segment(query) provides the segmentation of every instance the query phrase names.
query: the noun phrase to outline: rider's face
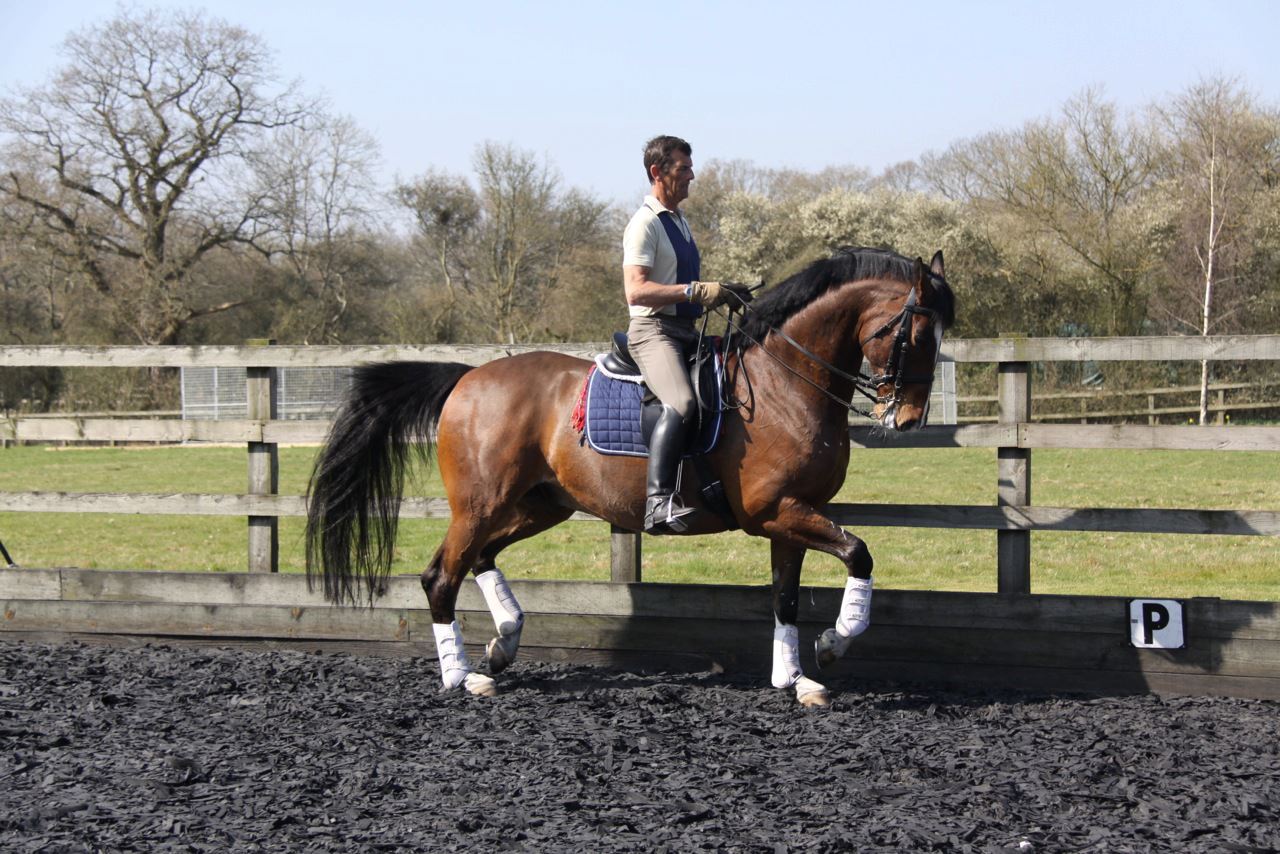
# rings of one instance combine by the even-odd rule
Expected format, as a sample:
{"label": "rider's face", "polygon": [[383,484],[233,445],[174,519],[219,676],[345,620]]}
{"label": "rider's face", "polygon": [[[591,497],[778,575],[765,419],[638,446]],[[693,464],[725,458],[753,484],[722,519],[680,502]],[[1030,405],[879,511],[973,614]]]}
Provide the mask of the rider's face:
{"label": "rider's face", "polygon": [[676,152],[671,163],[665,171],[657,176],[657,180],[660,184],[664,197],[664,204],[673,209],[688,197],[690,184],[694,178],[693,166],[691,157],[680,152]]}

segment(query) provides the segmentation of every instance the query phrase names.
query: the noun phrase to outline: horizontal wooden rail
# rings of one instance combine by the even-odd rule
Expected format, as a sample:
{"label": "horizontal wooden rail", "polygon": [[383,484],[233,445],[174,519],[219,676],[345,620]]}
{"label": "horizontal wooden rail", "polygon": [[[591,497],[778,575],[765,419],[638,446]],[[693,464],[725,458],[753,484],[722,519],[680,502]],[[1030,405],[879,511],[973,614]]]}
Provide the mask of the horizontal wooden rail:
{"label": "horizontal wooden rail", "polygon": [[[1280,428],[1247,426],[1073,425],[1025,424],[979,424],[934,426],[907,433],[888,433],[877,427],[850,426],[851,443],[858,448],[990,448],[1007,447],[1036,448],[1259,451],[1280,451]],[[313,444],[323,442],[330,426],[324,421],[199,421],[124,419],[30,419],[22,417],[0,421],[0,439],[25,441],[222,442],[265,442],[281,444]]]}
{"label": "horizontal wooden rail", "polygon": [[[1032,402],[1064,400],[1093,400],[1103,398],[1155,395],[1190,394],[1197,393],[1202,389],[1198,384],[1172,387],[1124,389],[1114,388],[1100,388],[1084,391],[1037,393],[1032,395]],[[1258,383],[1213,383],[1208,386],[1208,391],[1218,391],[1271,388],[1277,383],[1256,382]],[[972,403],[997,403],[999,398],[995,395],[956,396],[957,404]]]}
{"label": "horizontal wooden rail", "polygon": [[1017,447],[1024,448],[1165,450],[1280,451],[1280,428],[1272,427],[1167,426],[1155,425],[1065,425],[1026,423],[1018,425]]}
{"label": "horizontal wooden rail", "polygon": [[[1136,418],[1177,415],[1198,415],[1200,410],[1198,405],[1156,407],[1102,410],[1079,409],[1074,411],[1065,410],[1056,412],[1037,412],[1033,418],[1037,421],[1047,421],[1075,419]],[[1252,402],[1226,403],[1221,404],[1214,402],[1207,404],[1206,410],[1209,415],[1280,410],[1280,400]]]}
{"label": "horizontal wooden rail", "polygon": [[182,346],[76,346],[42,345],[25,347],[0,345],[0,367],[18,367],[22,366],[124,368],[153,367],[263,367],[267,368],[298,367],[349,367],[373,362],[448,361],[479,365],[507,355],[549,350],[589,359],[608,348],[605,344],[577,344],[481,345],[358,345]]}
{"label": "horizontal wooden rail", "polygon": [[181,418],[184,413],[180,410],[146,410],[124,411],[108,410],[96,411],[54,412],[24,412],[22,417],[36,419],[87,419],[92,418],[154,420],[165,418]]}
{"label": "horizontal wooden rail", "polygon": [[[1034,412],[1033,421],[1040,423],[1115,418],[1150,418],[1172,415],[1198,415],[1200,410],[1198,405],[1136,408],[1105,410],[1078,409],[1053,412]],[[1209,415],[1217,415],[1220,420],[1224,414],[1248,412],[1262,412],[1280,410],[1280,400],[1259,402],[1209,403],[1206,408]],[[967,425],[997,423],[997,415],[981,416],[958,416],[957,423]]]}
{"label": "horizontal wooden rail", "polygon": [[320,443],[326,438],[330,422],[317,420],[303,421],[136,419],[28,418],[24,416],[0,421],[0,439],[24,441],[102,441],[179,443],[194,442],[234,443],[259,442],[282,444]]}
{"label": "horizontal wooden rail", "polygon": [[915,505],[831,504],[826,507],[832,520],[840,524],[883,527],[953,528],[1006,531],[1057,531],[1280,536],[1280,512],[1271,511],[1099,508],[1065,508],[1033,505],[1027,506]]}
{"label": "horizontal wooden rail", "polygon": [[24,416],[0,422],[0,439],[24,441],[101,441],[181,443],[186,442],[263,442],[264,422],[162,419],[34,418]]}
{"label": "horizontal wooden rail", "polygon": [[1088,338],[1008,338],[955,340],[944,346],[944,353],[949,353],[956,362],[1000,362],[1167,361],[1243,361],[1280,359],[1280,335],[1258,335],[1254,336],[1191,336]]}
{"label": "horizontal wooden rail", "polygon": [[[30,492],[0,492],[0,512],[91,513],[134,515],[255,516],[306,517],[305,497],[274,494],[133,493],[67,492],[34,491]],[[448,518],[451,512],[445,498],[405,498],[399,511],[402,518]],[[570,521],[599,521],[597,517],[584,513],[574,513]]]}
{"label": "horizontal wooden rail", "polygon": [[[1043,530],[1280,536],[1280,512],[1256,511],[1164,509],[1071,508],[1036,506],[921,505],[833,503],[825,509],[837,524],[883,527],[951,528],[1017,531]],[[0,492],[0,512],[87,513],[134,515],[256,516],[305,517],[305,500],[300,496],[236,494],[77,493],[61,492]],[[448,501],[438,498],[409,498],[402,503],[401,518],[449,518]],[[601,521],[591,514],[579,512],[569,518],[573,521]]]}
{"label": "horizontal wooden rail", "polygon": [[[589,359],[608,347],[600,342],[577,344],[477,345],[409,345],[201,346],[66,346],[60,345],[0,346],[0,367],[247,367],[339,367],[371,362],[429,360],[480,364],[505,355],[549,349]],[[1150,361],[1243,361],[1280,359],[1280,335],[1198,337],[1034,338],[952,339],[944,343],[943,357],[959,362]]]}

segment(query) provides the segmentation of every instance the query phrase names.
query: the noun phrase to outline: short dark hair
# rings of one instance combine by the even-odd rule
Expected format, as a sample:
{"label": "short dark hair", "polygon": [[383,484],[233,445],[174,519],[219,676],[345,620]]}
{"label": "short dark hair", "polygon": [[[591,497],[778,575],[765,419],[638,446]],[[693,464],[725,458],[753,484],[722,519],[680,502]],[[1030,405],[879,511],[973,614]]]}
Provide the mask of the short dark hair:
{"label": "short dark hair", "polygon": [[682,153],[686,156],[692,157],[692,148],[688,142],[678,137],[667,135],[660,135],[649,140],[646,144],[644,150],[644,167],[647,181],[652,182],[651,167],[657,163],[660,172],[666,172],[672,161],[676,152]]}

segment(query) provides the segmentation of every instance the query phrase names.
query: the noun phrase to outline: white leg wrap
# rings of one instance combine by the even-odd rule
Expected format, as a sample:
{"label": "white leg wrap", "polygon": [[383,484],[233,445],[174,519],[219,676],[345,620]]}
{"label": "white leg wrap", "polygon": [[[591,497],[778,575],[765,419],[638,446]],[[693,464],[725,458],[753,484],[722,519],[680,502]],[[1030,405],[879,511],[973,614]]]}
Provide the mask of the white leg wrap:
{"label": "white leg wrap", "polygon": [[837,632],[842,638],[851,639],[865,631],[870,623],[870,608],[872,593],[873,579],[860,579],[849,577],[846,582],[844,596],[835,628]]}
{"label": "white leg wrap", "polygon": [[792,686],[803,677],[799,661],[799,639],[797,626],[778,623],[775,618],[773,642],[772,685],[777,688],[784,688]]}
{"label": "white leg wrap", "polygon": [[777,688],[794,687],[797,699],[805,706],[825,706],[829,704],[829,697],[823,685],[803,675],[799,662],[799,636],[797,626],[780,624],[775,617],[773,648],[772,684]]}
{"label": "white leg wrap", "polygon": [[452,690],[462,686],[471,670],[463,645],[463,639],[460,624],[456,620],[447,625],[436,624],[432,626],[441,668],[442,682],[446,690]]}
{"label": "white leg wrap", "polygon": [[505,637],[519,634],[524,620],[524,614],[509,585],[502,572],[496,568],[474,576],[480,588],[500,636]]}

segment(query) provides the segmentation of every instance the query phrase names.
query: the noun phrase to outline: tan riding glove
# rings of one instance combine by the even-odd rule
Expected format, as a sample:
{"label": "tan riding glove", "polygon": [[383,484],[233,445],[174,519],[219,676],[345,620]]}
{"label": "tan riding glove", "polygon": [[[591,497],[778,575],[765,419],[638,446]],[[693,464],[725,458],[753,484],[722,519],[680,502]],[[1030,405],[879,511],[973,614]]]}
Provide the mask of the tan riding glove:
{"label": "tan riding glove", "polygon": [[711,309],[720,305],[728,298],[725,287],[719,282],[711,282],[693,281],[687,288],[690,301]]}

